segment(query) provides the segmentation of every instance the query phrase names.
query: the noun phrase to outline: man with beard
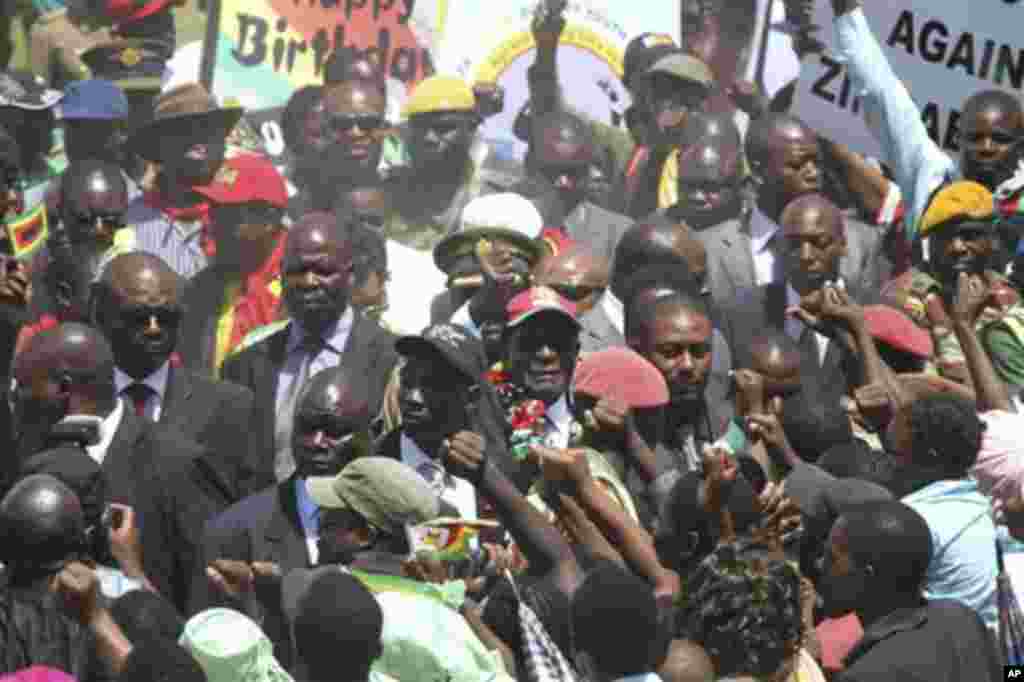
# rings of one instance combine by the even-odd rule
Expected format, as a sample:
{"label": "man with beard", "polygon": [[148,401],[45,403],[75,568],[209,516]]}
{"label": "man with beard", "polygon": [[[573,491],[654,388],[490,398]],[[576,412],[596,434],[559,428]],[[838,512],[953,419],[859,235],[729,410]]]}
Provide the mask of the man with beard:
{"label": "man with beard", "polygon": [[845,278],[841,266],[849,251],[849,236],[843,214],[822,195],[810,194],[797,199],[782,211],[780,241],[783,275],[782,280],[742,291],[722,308],[721,323],[735,356],[745,357],[745,349],[752,331],[769,327],[784,331],[799,344],[802,356],[801,377],[807,394],[826,400],[838,400],[846,391],[855,371],[850,365],[843,347],[804,323],[805,317],[798,317],[796,311],[801,307],[813,314],[820,305],[822,293],[828,284],[845,288],[853,299],[861,303],[870,303],[873,296]]}
{"label": "man with beard", "polygon": [[190,278],[205,268],[214,252],[214,242],[210,230],[210,204],[192,188],[210,183],[215,179],[225,158],[227,137],[240,120],[243,112],[240,108],[218,109],[214,99],[201,85],[193,83],[175,88],[161,95],[156,101],[152,120],[134,132],[126,144],[126,149],[137,154],[147,161],[158,165],[154,188],[132,202],[126,214],[127,223],[132,225],[135,247],[161,257],[182,277]]}
{"label": "man with beard", "polygon": [[[194,613],[222,603],[223,599],[209,579],[218,577],[218,563],[223,560],[251,563],[262,562],[276,564],[282,573],[318,563],[321,543],[321,519],[316,503],[307,492],[307,479],[314,476],[333,477],[350,462],[367,454],[368,442],[367,428],[372,414],[366,398],[368,388],[367,377],[359,368],[334,366],[313,376],[301,392],[295,416],[295,427],[291,433],[295,470],[284,480],[238,502],[207,524],[190,597],[189,613]],[[275,656],[286,666],[290,660],[284,624],[272,617],[263,622],[268,635],[275,644]]]}
{"label": "man with beard", "polygon": [[342,189],[351,186],[351,178],[377,172],[381,161],[383,141],[389,136],[391,127],[385,116],[386,108],[385,96],[378,84],[363,80],[349,80],[324,86],[323,94],[323,119],[326,142],[306,158],[300,160],[295,176],[309,185],[299,189],[302,193],[296,203],[300,213],[309,210],[330,210]]}
{"label": "man with beard", "polygon": [[183,282],[162,260],[148,253],[130,253],[114,257],[94,289],[92,304],[93,324],[105,334],[111,345],[116,363],[114,372],[117,391],[135,413],[205,446],[223,460],[218,469],[224,473],[236,497],[259,462],[252,453],[244,454],[237,444],[249,434],[253,395],[248,389],[226,382],[215,381],[182,368],[170,358],[178,342],[183,315]]}
{"label": "man with beard", "polygon": [[[796,198],[820,192],[822,187],[821,153],[816,133],[798,118],[785,114],[767,114],[752,123],[746,137],[745,152],[757,190],[755,206],[737,219],[727,221],[697,234],[705,245],[709,258],[709,280],[716,299],[725,302],[736,296],[740,290],[779,282],[783,279],[784,245],[780,228],[782,210]],[[875,287],[886,279],[886,265],[880,257],[880,236],[877,230],[852,219],[846,219],[847,254],[842,263],[842,275],[851,286]]]}
{"label": "man with beard", "polygon": [[597,161],[595,144],[590,130],[580,118],[570,113],[558,111],[547,114],[532,120],[530,144],[525,163],[528,172],[556,191],[560,204],[558,215],[544,216],[551,226],[557,226],[573,240],[590,245],[595,252],[611,260],[616,244],[631,222],[626,217],[603,209],[589,201],[586,188],[591,168]]}
{"label": "man with beard", "polygon": [[679,459],[682,471],[695,471],[701,467],[703,445],[713,443],[725,432],[733,415],[731,401],[727,399],[729,385],[725,378],[712,371],[713,347],[713,327],[704,301],[682,292],[670,292],[649,301],[637,300],[629,312],[629,326],[627,333],[629,346],[656,367],[664,376],[669,388],[670,404],[667,413],[666,445]]}
{"label": "man with beard", "polygon": [[974,94],[965,101],[960,118],[961,148],[959,164],[933,141],[906,87],[893,70],[866,20],[859,0],[833,0],[838,55],[848,66],[850,76],[857,85],[866,114],[865,119],[886,154],[884,161],[892,170],[893,180],[902,190],[906,207],[905,224],[908,241],[913,241],[923,215],[935,190],[959,176],[980,183],[992,191],[1014,171],[1004,164],[1015,142],[1024,134],[1024,110],[1018,98],[1006,92],[988,89]]}
{"label": "man with beard", "polygon": [[337,366],[361,366],[367,374],[369,394],[364,395],[371,414],[376,414],[381,405],[383,390],[395,361],[393,338],[376,323],[353,310],[348,299],[352,264],[351,239],[352,213],[337,215],[313,213],[306,216],[290,229],[282,262],[283,300],[292,319],[254,331],[236,353],[223,364],[222,378],[250,388],[256,396],[252,434],[254,451],[262,453],[273,443],[276,456],[263,458],[256,475],[267,484],[288,479],[296,468],[291,451],[293,417],[299,392],[306,379],[321,370]]}
{"label": "man with beard", "polygon": [[115,363],[112,349],[99,331],[76,323],[66,323],[36,335],[14,361],[14,378],[11,389],[12,415],[12,434],[16,443],[10,462],[15,467],[21,460],[44,449],[51,441],[54,427],[76,428],[83,424],[86,431],[96,430],[85,449],[101,465],[110,484],[109,500],[134,507],[155,473],[181,462],[206,457],[204,448],[171,432],[160,430],[128,408],[117,395],[114,375]]}
{"label": "man with beard", "polygon": [[663,212],[674,220],[685,222],[698,232],[727,221],[738,219],[745,207],[743,199],[743,182],[745,171],[742,153],[742,140],[733,122],[723,117],[693,117],[687,127],[677,161],[677,176],[674,191],[676,201]]}
{"label": "man with beard", "polygon": [[404,108],[410,167],[398,176],[394,202],[402,222],[392,221],[387,236],[418,250],[429,251],[442,239],[454,231],[467,204],[484,191],[481,167],[486,148],[476,143],[476,133],[481,121],[473,89],[458,77],[434,76],[423,81],[416,86]]}
{"label": "man with beard", "polygon": [[288,196],[285,180],[270,161],[260,156],[246,154],[227,159],[215,182],[194,191],[210,202],[211,231],[218,247],[210,266],[191,279],[183,301],[190,314],[184,321],[181,352],[184,361],[192,370],[217,377],[224,361],[251,331],[279,320],[282,315],[280,274],[286,234],[283,222]]}
{"label": "man with beard", "polygon": [[925,601],[921,591],[930,563],[941,548],[934,547],[926,519],[905,504],[894,501],[867,503],[843,513],[833,526],[829,536],[818,587],[827,614],[834,617],[855,612],[864,628],[864,635],[846,657],[839,679],[851,682],[891,679],[939,679],[954,682],[1002,680],[1000,655],[980,618],[966,606],[950,600]]}

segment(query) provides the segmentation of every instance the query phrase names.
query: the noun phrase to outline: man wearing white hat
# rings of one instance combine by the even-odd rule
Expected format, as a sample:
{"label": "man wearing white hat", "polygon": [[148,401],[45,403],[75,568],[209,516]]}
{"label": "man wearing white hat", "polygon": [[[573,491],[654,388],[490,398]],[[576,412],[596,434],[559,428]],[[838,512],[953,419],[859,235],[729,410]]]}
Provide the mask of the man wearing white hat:
{"label": "man wearing white hat", "polygon": [[450,321],[466,327],[489,343],[489,339],[495,332],[499,340],[501,329],[488,311],[497,311],[500,318],[507,300],[529,284],[532,270],[545,254],[545,248],[540,238],[543,227],[543,220],[536,206],[524,197],[513,193],[499,193],[476,198],[468,204],[463,212],[459,231],[442,240],[434,249],[434,261],[438,268],[447,275],[449,291],[435,300],[432,312],[432,321]]}

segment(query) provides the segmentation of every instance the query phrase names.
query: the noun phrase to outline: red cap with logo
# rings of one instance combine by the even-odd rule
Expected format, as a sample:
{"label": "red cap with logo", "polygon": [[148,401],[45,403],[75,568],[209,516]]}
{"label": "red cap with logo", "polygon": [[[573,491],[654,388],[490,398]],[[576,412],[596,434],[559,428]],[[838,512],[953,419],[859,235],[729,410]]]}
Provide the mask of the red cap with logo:
{"label": "red cap with logo", "polygon": [[510,300],[506,308],[508,318],[507,327],[512,328],[520,325],[539,313],[546,312],[558,313],[571,321],[576,328],[580,328],[580,324],[577,318],[577,309],[575,304],[564,298],[551,288],[543,286],[534,286],[518,294]]}
{"label": "red cap with logo", "polygon": [[224,161],[213,182],[208,185],[194,188],[194,191],[219,204],[239,204],[253,202],[264,202],[282,209],[288,206],[288,193],[285,180],[273,164],[264,157],[254,154],[240,154]]}
{"label": "red cap with logo", "polygon": [[934,352],[934,345],[930,333],[913,322],[909,316],[888,305],[879,304],[864,306],[864,315],[868,330],[872,337],[898,350],[926,359],[931,358]]}

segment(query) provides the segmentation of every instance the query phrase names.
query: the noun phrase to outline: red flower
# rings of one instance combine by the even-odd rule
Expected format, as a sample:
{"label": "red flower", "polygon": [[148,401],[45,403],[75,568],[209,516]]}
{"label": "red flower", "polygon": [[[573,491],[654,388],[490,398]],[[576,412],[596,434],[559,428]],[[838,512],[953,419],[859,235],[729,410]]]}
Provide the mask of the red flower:
{"label": "red flower", "polygon": [[535,429],[538,422],[544,416],[546,409],[544,403],[538,400],[528,400],[519,404],[512,408],[510,415],[509,423],[513,430],[517,431],[522,430]]}

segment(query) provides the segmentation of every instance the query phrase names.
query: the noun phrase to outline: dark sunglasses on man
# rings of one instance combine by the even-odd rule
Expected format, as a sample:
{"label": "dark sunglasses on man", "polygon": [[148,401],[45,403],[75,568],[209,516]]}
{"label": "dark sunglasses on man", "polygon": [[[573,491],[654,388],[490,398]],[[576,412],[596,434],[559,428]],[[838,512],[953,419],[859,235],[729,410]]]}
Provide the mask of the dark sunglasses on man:
{"label": "dark sunglasses on man", "polygon": [[576,286],[563,284],[551,284],[549,287],[565,298],[574,303],[578,303],[593,295],[597,298],[604,293],[606,287],[583,286],[583,285]]}
{"label": "dark sunglasses on man", "polygon": [[372,133],[386,128],[388,124],[385,118],[377,115],[367,114],[362,115],[328,115],[326,118],[326,123],[328,130],[336,135],[345,134],[357,129],[364,133]]}
{"label": "dark sunglasses on man", "polygon": [[173,328],[180,325],[184,311],[178,306],[133,306],[122,311],[122,319],[135,326],[148,326],[151,320],[155,319],[161,327]]}

